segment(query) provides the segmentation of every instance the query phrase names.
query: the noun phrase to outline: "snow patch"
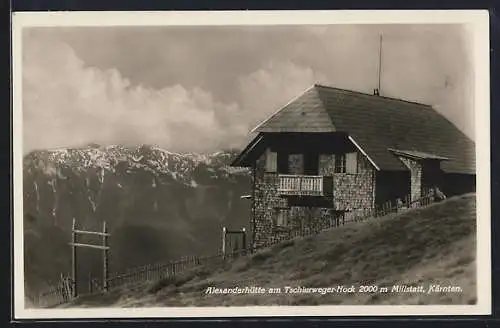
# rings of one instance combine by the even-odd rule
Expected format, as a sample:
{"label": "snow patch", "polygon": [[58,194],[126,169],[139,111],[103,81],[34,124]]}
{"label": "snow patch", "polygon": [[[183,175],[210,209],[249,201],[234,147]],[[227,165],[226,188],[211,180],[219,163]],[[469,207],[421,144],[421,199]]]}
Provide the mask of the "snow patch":
{"label": "snow patch", "polygon": [[34,186],[36,198],[36,209],[38,213],[39,211],[39,209],[40,197],[38,185],[36,181],[34,181]]}
{"label": "snow patch", "polygon": [[91,198],[89,194],[88,199],[91,205],[93,213],[94,211],[95,213],[96,208],[96,204]]}
{"label": "snow patch", "polygon": [[99,182],[100,180],[101,185],[103,184],[104,180],[104,169],[103,167],[100,171]]}

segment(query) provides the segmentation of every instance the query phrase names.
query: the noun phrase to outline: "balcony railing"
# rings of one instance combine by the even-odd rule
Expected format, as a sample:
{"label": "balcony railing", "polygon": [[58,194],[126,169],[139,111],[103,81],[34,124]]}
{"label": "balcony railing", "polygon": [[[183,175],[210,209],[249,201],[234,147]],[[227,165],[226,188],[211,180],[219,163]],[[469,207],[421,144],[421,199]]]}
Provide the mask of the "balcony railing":
{"label": "balcony railing", "polygon": [[329,177],[312,175],[279,175],[278,193],[284,195],[307,196],[329,196],[333,191],[333,178]]}

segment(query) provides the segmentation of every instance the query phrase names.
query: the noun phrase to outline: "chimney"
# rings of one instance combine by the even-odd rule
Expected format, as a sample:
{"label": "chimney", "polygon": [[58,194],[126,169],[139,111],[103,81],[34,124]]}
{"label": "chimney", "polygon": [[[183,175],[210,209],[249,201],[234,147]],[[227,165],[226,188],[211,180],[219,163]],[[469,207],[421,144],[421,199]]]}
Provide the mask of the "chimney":
{"label": "chimney", "polygon": [[375,90],[374,88],[373,94],[377,96],[379,96],[379,90],[377,87]]}

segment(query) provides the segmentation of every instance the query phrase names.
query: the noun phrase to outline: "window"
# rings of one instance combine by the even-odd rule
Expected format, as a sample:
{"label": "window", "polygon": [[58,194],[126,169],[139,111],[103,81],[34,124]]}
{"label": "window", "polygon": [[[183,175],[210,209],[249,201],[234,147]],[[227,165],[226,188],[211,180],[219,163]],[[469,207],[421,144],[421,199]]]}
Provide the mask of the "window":
{"label": "window", "polygon": [[277,153],[272,151],[268,148],[266,151],[266,171],[269,172],[277,172]]}
{"label": "window", "polygon": [[335,172],[335,155],[333,154],[321,154],[319,155],[318,164],[319,168],[318,169],[318,173],[319,175],[330,176]]}
{"label": "window", "polygon": [[343,154],[339,154],[335,156],[335,173],[345,173],[356,174],[357,172],[357,155],[356,151],[351,153]]}
{"label": "window", "polygon": [[279,227],[288,227],[288,214],[286,209],[276,209],[276,226]]}
{"label": "window", "polygon": [[339,154],[335,156],[335,173],[345,173],[346,171],[346,158],[345,154]]}
{"label": "window", "polygon": [[291,174],[304,174],[304,155],[302,154],[289,154],[288,157],[288,173]]}

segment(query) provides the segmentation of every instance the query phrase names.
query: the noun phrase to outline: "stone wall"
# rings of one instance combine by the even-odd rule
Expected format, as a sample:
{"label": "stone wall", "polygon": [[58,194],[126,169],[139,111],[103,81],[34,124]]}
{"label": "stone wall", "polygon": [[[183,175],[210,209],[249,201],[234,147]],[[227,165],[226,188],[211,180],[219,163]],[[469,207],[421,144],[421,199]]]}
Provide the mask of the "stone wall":
{"label": "stone wall", "polygon": [[[355,215],[361,215],[374,206],[374,169],[362,154],[358,154],[358,174],[334,173],[334,155],[320,155],[319,160],[319,175],[334,176],[334,208],[329,208],[294,206],[289,205],[286,197],[280,197],[277,191],[278,187],[278,174],[265,172],[265,158],[263,155],[256,163],[255,170],[253,208],[253,213],[255,221],[255,240],[254,247],[258,247],[269,242],[288,238],[291,231],[298,230],[305,232],[316,231],[334,224],[334,220],[344,216]],[[277,216],[280,210],[284,210],[288,218],[288,224],[286,228],[276,226]],[[289,168],[296,168],[290,172],[302,172],[296,170],[301,169],[300,165],[294,165],[304,161],[299,159],[295,161],[289,161]],[[343,213],[348,210],[351,213]]]}
{"label": "stone wall", "polygon": [[335,173],[333,182],[334,206],[335,210],[351,212],[347,215],[361,215],[369,209],[373,209],[375,202],[375,170],[369,161],[360,153],[358,153],[358,165],[356,174],[346,173]]}
{"label": "stone wall", "polygon": [[329,154],[322,154],[319,158],[319,175],[334,176],[333,191],[333,195],[334,209],[338,211],[349,211],[356,212],[352,215],[357,215],[365,211],[374,207],[375,186],[374,185],[375,181],[374,176],[375,172],[373,167],[370,162],[366,159],[364,155],[358,152],[357,159],[357,174],[341,173],[334,173],[335,167],[335,155]]}
{"label": "stone wall", "polygon": [[278,174],[265,172],[265,157],[264,155],[256,161],[254,183],[253,182],[254,192],[254,196],[252,200],[253,204],[253,213],[255,221],[254,242],[254,247],[258,247],[272,239],[279,239],[287,236],[286,231],[280,231],[275,227],[276,217],[276,208],[288,208],[287,199],[280,197],[277,192],[278,184]]}
{"label": "stone wall", "polygon": [[411,199],[413,200],[417,199],[421,197],[422,189],[421,185],[422,181],[422,167],[420,163],[414,160],[404,157],[398,157],[410,171],[411,189]]}
{"label": "stone wall", "polygon": [[314,231],[319,231],[326,228],[333,226],[335,219],[341,217],[343,213],[334,210],[329,208],[309,207],[305,207],[292,206],[290,209],[290,215],[292,219],[292,229],[298,229],[304,233],[308,233]]}

